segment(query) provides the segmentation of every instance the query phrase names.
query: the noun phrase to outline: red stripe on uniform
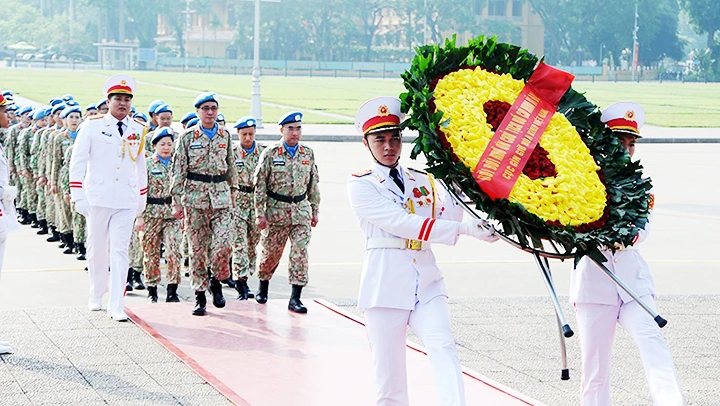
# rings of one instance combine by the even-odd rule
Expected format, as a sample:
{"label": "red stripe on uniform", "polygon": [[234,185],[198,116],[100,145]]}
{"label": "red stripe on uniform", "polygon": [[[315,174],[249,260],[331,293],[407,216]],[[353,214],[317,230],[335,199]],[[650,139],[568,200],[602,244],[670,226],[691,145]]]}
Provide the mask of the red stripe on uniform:
{"label": "red stripe on uniform", "polygon": [[435,222],[435,219],[432,219],[428,226],[427,230],[423,238],[421,238],[425,241],[429,240],[428,239]]}
{"label": "red stripe on uniform", "polygon": [[430,219],[431,218],[426,218],[421,228],[420,232],[418,236],[418,240],[421,240],[427,225]]}
{"label": "red stripe on uniform", "polygon": [[78,181],[74,182],[69,182],[70,185],[80,185],[81,187],[82,183],[83,182],[77,182]]}
{"label": "red stripe on uniform", "polygon": [[70,185],[70,188],[76,188],[80,189],[83,187],[80,185]]}

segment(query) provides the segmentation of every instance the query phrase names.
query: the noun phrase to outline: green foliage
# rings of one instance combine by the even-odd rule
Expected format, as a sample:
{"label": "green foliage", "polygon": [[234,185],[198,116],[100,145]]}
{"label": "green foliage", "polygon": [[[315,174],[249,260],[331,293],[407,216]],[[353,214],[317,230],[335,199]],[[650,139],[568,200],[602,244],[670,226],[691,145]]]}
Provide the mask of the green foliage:
{"label": "green foliage", "polygon": [[642,179],[641,166],[638,162],[632,162],[611,131],[601,122],[599,109],[581,94],[570,88],[561,100],[558,109],[575,127],[590,150],[604,176],[608,195],[609,219],[603,228],[587,232],[577,232],[571,227],[558,227],[550,225],[518,204],[505,199],[493,200],[477,185],[469,168],[454,159],[452,151],[443,148],[437,129],[448,124],[442,112],[431,110],[433,95],[429,88],[436,79],[458,68],[466,66],[481,66],[488,70],[510,74],[516,79],[527,81],[538,62],[538,58],[527,51],[516,46],[499,42],[494,38],[479,37],[464,47],[457,47],[454,39],[445,41],[444,46],[423,46],[416,49],[417,54],[410,68],[402,76],[407,91],[400,95],[403,112],[409,113],[402,126],[419,131],[411,156],[414,160],[422,152],[427,160],[428,171],[447,183],[460,187],[480,210],[499,222],[504,233],[514,237],[525,247],[541,247],[541,240],[551,240],[568,252],[574,252],[577,258],[587,254],[601,260],[599,247],[612,247],[617,241],[629,246],[640,228],[644,227],[648,213],[648,191],[651,186],[649,179]]}

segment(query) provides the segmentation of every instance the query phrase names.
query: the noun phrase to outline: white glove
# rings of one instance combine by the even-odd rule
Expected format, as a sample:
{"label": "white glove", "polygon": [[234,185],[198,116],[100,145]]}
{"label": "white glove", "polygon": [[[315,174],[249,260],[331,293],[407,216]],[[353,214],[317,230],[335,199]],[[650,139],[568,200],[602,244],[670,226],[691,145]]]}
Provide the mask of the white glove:
{"label": "white glove", "polygon": [[469,235],[478,239],[489,242],[494,242],[499,239],[495,234],[495,229],[484,220],[477,220],[473,219],[461,223],[458,229],[459,234]]}
{"label": "white glove", "polygon": [[84,216],[84,217],[88,217],[89,215],[89,205],[87,201],[87,200],[82,199],[84,200],[79,200],[75,202],[75,211]]}
{"label": "white glove", "polygon": [[0,187],[0,190],[2,190],[2,195],[1,199],[7,201],[13,201],[17,196],[17,187],[8,185],[9,186]]}

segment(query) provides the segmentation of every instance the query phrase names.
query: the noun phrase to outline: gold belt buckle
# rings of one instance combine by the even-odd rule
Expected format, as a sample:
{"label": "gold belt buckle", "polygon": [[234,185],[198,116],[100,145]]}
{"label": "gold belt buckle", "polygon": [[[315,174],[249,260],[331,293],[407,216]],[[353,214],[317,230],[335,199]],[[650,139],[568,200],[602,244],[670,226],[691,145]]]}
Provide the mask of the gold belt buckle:
{"label": "gold belt buckle", "polygon": [[406,240],[406,248],[412,250],[421,250],[422,248],[422,241],[414,240]]}

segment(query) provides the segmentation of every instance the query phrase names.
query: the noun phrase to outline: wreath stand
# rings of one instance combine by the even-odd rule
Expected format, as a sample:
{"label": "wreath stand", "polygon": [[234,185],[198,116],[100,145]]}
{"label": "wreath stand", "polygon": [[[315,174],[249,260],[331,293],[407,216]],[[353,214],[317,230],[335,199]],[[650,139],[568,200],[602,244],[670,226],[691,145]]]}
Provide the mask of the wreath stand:
{"label": "wreath stand", "polygon": [[[517,241],[496,229],[495,234],[503,241],[525,252],[532,254],[541,273],[555,310],[559,333],[562,365],[561,380],[569,380],[569,370],[567,364],[566,338],[571,338],[574,334],[566,319],[555,290],[550,267],[548,259],[573,260],[575,256],[572,252],[560,252],[551,239],[548,243],[553,252],[542,249],[524,247]],[[661,329],[668,322],[643,301],[620,279],[602,263],[590,258],[612,280],[647,312],[655,321]],[[485,220],[456,193],[455,188],[445,186],[454,200],[459,203],[468,214],[476,219]]]}

